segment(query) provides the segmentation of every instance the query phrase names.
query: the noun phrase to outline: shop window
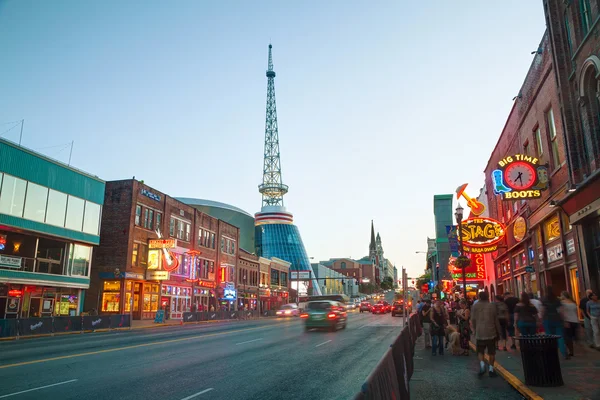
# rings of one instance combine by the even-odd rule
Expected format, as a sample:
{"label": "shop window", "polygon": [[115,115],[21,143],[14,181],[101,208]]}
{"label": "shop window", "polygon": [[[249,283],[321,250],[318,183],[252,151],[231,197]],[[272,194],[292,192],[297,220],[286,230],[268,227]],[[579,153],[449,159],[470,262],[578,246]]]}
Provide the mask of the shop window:
{"label": "shop window", "polygon": [[25,199],[25,204],[23,218],[40,222],[44,222],[45,218],[48,194],[48,188],[29,182],[28,182],[26,198]]}
{"label": "shop window", "polygon": [[546,221],[544,225],[545,229],[545,235],[546,243],[551,241],[559,237],[560,237],[560,225],[558,215],[555,215],[552,217],[547,221]]}
{"label": "shop window", "polygon": [[91,247],[83,245],[76,244],[71,246],[71,252],[69,260],[70,266],[71,275],[76,276],[89,276],[90,265],[91,257]]}
{"label": "shop window", "polygon": [[281,286],[287,286],[287,273],[283,272],[282,271],[280,275],[281,279]]}
{"label": "shop window", "polygon": [[135,215],[135,219],[134,222],[136,226],[140,226],[140,221],[142,212],[142,208],[141,205],[136,205]]}
{"label": "shop window", "polygon": [[275,269],[272,269],[271,272],[271,284],[274,285],[279,285],[279,271]]}
{"label": "shop window", "polygon": [[45,223],[53,225],[63,227],[65,226],[65,220],[67,204],[67,195],[63,193],[50,189],[49,190],[47,204],[46,216]]}
{"label": "shop window", "polygon": [[65,227],[74,230],[81,231],[83,227],[83,221],[85,202],[84,200],[70,195],[68,197],[67,207],[66,222]]}
{"label": "shop window", "polygon": [[139,244],[134,242],[133,244],[132,259],[132,266],[137,266],[138,258]]}
{"label": "shop window", "polygon": [[139,247],[139,265],[142,267],[146,267],[147,263],[147,253],[148,255],[147,245],[145,244],[140,244]]}
{"label": "shop window", "polygon": [[120,295],[121,281],[104,281],[103,293],[102,298],[102,304],[101,311],[106,312],[119,312]]}
{"label": "shop window", "polygon": [[0,212],[6,214],[21,217],[23,216],[25,197],[27,182],[24,180],[14,177],[10,175],[4,174],[2,185],[2,190],[0,194]]}
{"label": "shop window", "polygon": [[171,217],[170,219],[169,230],[169,236],[171,237],[175,237],[175,219]]}
{"label": "shop window", "polygon": [[95,235],[99,234],[100,219],[101,205],[91,202],[87,201],[85,203],[85,211],[83,225],[83,232]]}
{"label": "shop window", "polygon": [[63,274],[63,255],[65,252],[66,243],[49,239],[40,238],[38,243],[36,268],[37,272],[55,274]]}

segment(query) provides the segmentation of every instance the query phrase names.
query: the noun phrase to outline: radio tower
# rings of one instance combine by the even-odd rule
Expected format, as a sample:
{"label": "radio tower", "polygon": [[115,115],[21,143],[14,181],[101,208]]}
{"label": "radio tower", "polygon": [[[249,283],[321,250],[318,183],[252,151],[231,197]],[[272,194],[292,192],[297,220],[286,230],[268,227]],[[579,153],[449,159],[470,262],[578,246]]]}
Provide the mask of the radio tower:
{"label": "radio tower", "polygon": [[288,191],[288,186],[282,183],[281,166],[279,145],[276,103],[274,79],[277,73],[273,70],[272,49],[272,45],[269,43],[268,64],[268,69],[266,75],[268,79],[267,90],[264,154],[263,181],[259,186],[259,191],[262,195],[262,202],[263,206],[284,206],[283,197]]}
{"label": "radio tower", "polygon": [[283,196],[288,192],[288,186],[282,183],[281,168],[276,107],[274,79],[277,73],[273,70],[272,45],[269,44],[267,79],[267,92],[264,155],[263,178],[262,183],[257,187],[262,195],[262,204],[261,211],[255,214],[255,238],[257,255],[267,258],[277,258],[289,262],[291,271],[308,271],[302,275],[309,278],[300,282],[290,279],[293,288],[297,290],[300,295],[311,293],[315,295],[321,294],[321,290],[309,260],[298,229],[293,222],[293,215],[284,208]]}

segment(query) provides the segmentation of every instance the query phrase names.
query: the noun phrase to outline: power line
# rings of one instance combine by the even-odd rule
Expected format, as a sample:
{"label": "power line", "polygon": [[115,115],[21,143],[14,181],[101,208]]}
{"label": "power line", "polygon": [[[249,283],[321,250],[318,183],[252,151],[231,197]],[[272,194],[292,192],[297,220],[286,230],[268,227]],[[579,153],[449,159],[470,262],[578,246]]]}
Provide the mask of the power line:
{"label": "power line", "polygon": [[1,137],[5,134],[7,133],[21,124],[21,121],[16,121],[19,122],[12,127],[8,129],[1,133],[0,132],[0,137]]}
{"label": "power line", "polygon": [[4,122],[0,123],[0,125],[4,125],[14,123],[21,123],[21,120],[17,120],[17,121]]}

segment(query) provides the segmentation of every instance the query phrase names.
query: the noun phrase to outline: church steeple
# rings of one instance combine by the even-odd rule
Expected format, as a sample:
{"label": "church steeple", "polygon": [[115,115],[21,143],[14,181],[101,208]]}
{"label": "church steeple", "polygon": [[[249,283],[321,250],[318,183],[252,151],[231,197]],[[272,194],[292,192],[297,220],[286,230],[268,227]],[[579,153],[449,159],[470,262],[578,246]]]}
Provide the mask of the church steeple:
{"label": "church steeple", "polygon": [[370,252],[376,250],[376,242],[374,230],[373,219],[371,222],[371,238],[369,248]]}

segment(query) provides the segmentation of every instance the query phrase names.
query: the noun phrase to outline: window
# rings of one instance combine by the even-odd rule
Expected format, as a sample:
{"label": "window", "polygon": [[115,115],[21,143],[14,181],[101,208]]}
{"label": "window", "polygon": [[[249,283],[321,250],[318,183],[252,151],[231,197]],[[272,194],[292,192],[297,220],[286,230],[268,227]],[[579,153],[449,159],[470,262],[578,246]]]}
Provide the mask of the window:
{"label": "window", "polygon": [[526,141],[523,145],[523,150],[524,154],[529,155],[530,155],[529,152],[529,141]]}
{"label": "window", "polygon": [[539,127],[538,127],[535,133],[536,145],[537,158],[541,160],[543,157],[544,153],[542,140],[541,131]]}
{"label": "window", "polygon": [[85,201],[82,199],[70,195],[68,196],[67,209],[66,222],[65,227],[74,230],[81,231],[83,227],[83,221]]}
{"label": "window", "polygon": [[66,210],[67,206],[67,195],[63,193],[50,189],[49,189],[45,222],[48,224],[64,227],[65,223]]}
{"label": "window", "polygon": [[558,215],[555,215],[549,219],[544,225],[545,229],[545,236],[546,242],[549,242],[559,237],[560,237],[560,225]]}
{"label": "window", "polygon": [[151,211],[147,208],[144,208],[143,216],[144,214],[143,223],[143,227],[147,229],[148,229],[149,225],[149,211]]}
{"label": "window", "polygon": [[184,225],[181,221],[177,220],[177,238],[179,239],[183,239],[184,235]]}
{"label": "window", "polygon": [[106,312],[119,312],[120,296],[120,281],[104,281],[104,286],[103,291],[101,311]]}
{"label": "window", "polygon": [[154,230],[154,212],[153,210],[149,210],[149,223],[147,228],[151,230]]}
{"label": "window", "polygon": [[142,207],[140,205],[136,205],[135,218],[135,224],[136,226],[140,226],[140,220],[142,211]]}
{"label": "window", "polygon": [[145,244],[140,244],[139,247],[139,265],[143,267],[145,267],[147,264],[147,245]]}
{"label": "window", "polygon": [[561,163],[560,158],[556,129],[554,117],[552,108],[547,112],[547,116],[549,135],[552,151],[552,158],[555,169],[559,168]]}
{"label": "window", "polygon": [[281,286],[287,286],[287,273],[283,272],[282,271],[280,275],[281,279]]}
{"label": "window", "polygon": [[341,269],[346,269],[346,264],[347,263],[343,262],[341,264]]}
{"label": "window", "polygon": [[91,247],[83,245],[76,244],[71,246],[71,250],[69,259],[71,275],[74,276],[82,276],[87,277],[89,274],[91,255]]}
{"label": "window", "polygon": [[171,217],[170,219],[169,234],[170,237],[175,237],[175,219]]}
{"label": "window", "polygon": [[275,269],[271,269],[271,285],[279,285],[279,271]]}
{"label": "window", "polygon": [[215,249],[216,243],[216,237],[215,233],[210,233],[210,243],[211,243],[209,247],[213,249]]}
{"label": "window", "polygon": [[185,226],[185,240],[188,242],[190,242],[191,236],[191,225],[189,224],[184,224]]}
{"label": "window", "polygon": [[198,231],[197,245],[200,246],[204,246],[204,240],[203,231],[204,230],[200,229]]}
{"label": "window", "polygon": [[222,236],[221,241],[221,242],[220,249],[221,247],[221,252],[225,252],[225,240]]}
{"label": "window", "polygon": [[569,25],[568,15],[566,11],[565,10],[564,18],[565,34],[568,44],[569,52],[572,56],[573,49],[572,38],[570,24]]}
{"label": "window", "polygon": [[48,195],[48,188],[29,182],[27,187],[27,191],[25,201],[25,205],[23,217],[30,220],[41,222],[45,221],[46,208]]}
{"label": "window", "polygon": [[581,24],[583,35],[586,35],[590,28],[591,24],[591,12],[590,1],[588,0],[581,0],[579,1],[581,20]]}
{"label": "window", "polygon": [[85,203],[85,212],[83,226],[83,231],[90,234],[97,235],[99,234],[100,217],[101,205],[87,201]]}
{"label": "window", "polygon": [[21,217],[23,216],[23,212],[27,181],[8,175],[4,174],[4,178],[2,184],[2,190],[0,196],[0,212],[10,215]]}
{"label": "window", "polygon": [[133,244],[132,259],[132,266],[137,266],[138,258],[139,244],[134,242]]}
{"label": "window", "polygon": [[157,230],[158,228],[162,233],[162,214],[158,212],[156,212],[155,226]]}

